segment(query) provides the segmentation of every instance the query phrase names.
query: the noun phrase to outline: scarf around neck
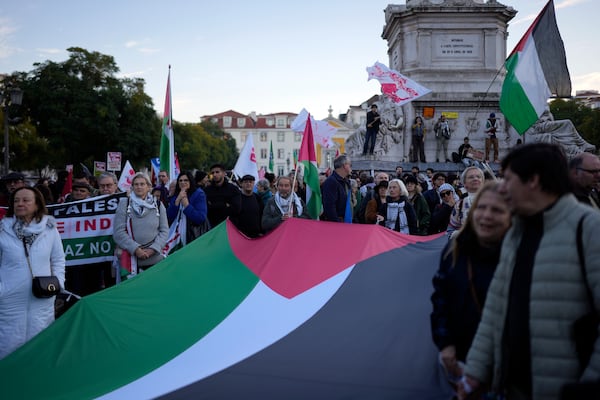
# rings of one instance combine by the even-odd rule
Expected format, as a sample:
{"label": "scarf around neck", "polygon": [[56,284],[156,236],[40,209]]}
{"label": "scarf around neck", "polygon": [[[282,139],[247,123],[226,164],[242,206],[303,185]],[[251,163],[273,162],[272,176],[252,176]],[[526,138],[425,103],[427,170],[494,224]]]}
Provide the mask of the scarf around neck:
{"label": "scarf around neck", "polygon": [[147,210],[156,209],[157,216],[159,213],[158,208],[154,198],[151,193],[148,193],[144,199],[142,199],[133,192],[131,192],[130,197],[130,207],[137,216],[143,216]]}
{"label": "scarf around neck", "polygon": [[48,218],[47,216],[44,216],[39,223],[33,219],[28,225],[22,220],[16,217],[12,227],[18,239],[25,242],[26,244],[30,246],[43,230],[46,225]]}
{"label": "scarf around neck", "polygon": [[296,194],[292,192],[292,193],[287,199],[282,197],[278,191],[275,196],[275,202],[277,206],[283,215],[289,212],[289,208],[291,203],[293,202],[295,206],[296,210],[296,215],[301,215],[303,211],[303,207],[299,198]]}
{"label": "scarf around neck", "polygon": [[401,233],[409,234],[408,221],[406,216],[406,212],[404,211],[405,201],[399,201],[395,202],[387,202],[387,214],[385,222],[385,226],[390,229],[395,230]]}

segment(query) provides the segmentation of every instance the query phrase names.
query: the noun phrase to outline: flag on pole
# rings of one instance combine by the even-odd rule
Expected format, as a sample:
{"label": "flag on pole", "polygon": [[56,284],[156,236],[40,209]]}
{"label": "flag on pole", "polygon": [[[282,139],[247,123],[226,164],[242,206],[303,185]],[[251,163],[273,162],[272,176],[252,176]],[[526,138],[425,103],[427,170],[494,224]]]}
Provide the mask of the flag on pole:
{"label": "flag on pole", "polygon": [[257,182],[258,178],[258,167],[257,167],[255,151],[253,141],[253,135],[249,134],[246,139],[246,141],[238,159],[233,169],[233,173],[239,178],[241,178],[246,175],[252,175]]}
{"label": "flag on pole", "polygon": [[122,173],[118,182],[118,187],[121,191],[126,192],[130,189],[132,185],[132,181],[133,177],[136,173],[129,161],[127,160],[123,169]]}
{"label": "flag on pole", "polygon": [[409,78],[377,61],[372,67],[367,67],[368,76],[368,80],[375,79],[380,81],[382,93],[388,97],[399,106],[410,102],[431,92],[431,90],[410,79]]}
{"label": "flag on pole", "polygon": [[306,185],[306,198],[307,210],[312,219],[319,219],[322,208],[322,199],[319,181],[319,175],[316,158],[312,127],[310,120],[310,114],[308,114],[299,154],[298,161],[303,164],[304,170],[304,181]]}
{"label": "flag on pole", "polygon": [[174,141],[174,135],[172,123],[172,106],[171,99],[170,76],[170,65],[169,69],[163,118],[162,131],[160,150],[160,165],[161,169],[167,172],[169,177],[169,182],[177,178],[175,162]]}
{"label": "flag on pole", "polygon": [[272,139],[270,143],[269,162],[269,170],[272,172],[274,172],[274,157]]}
{"label": "flag on pole", "polygon": [[73,169],[74,169],[72,164],[70,164],[66,166],[66,170],[68,173],[66,180],[62,189],[61,195],[57,202],[58,203],[63,203],[65,200],[67,195],[71,193],[72,189],[73,173]]}
{"label": "flag on pole", "polygon": [[311,115],[309,119],[309,114],[307,110],[303,108],[291,124],[290,127],[294,132],[304,132],[307,121],[310,120],[312,127],[313,137],[313,141],[325,148],[330,148],[335,145],[332,138],[338,130],[326,121],[317,121]]}
{"label": "flag on pole", "polygon": [[500,109],[513,127],[521,135],[537,121],[547,107],[547,100],[553,94],[559,97],[569,97],[571,93],[571,82],[566,60],[564,45],[557,26],[553,1],[550,0],[529,28],[505,62],[507,73],[503,83],[500,101]]}

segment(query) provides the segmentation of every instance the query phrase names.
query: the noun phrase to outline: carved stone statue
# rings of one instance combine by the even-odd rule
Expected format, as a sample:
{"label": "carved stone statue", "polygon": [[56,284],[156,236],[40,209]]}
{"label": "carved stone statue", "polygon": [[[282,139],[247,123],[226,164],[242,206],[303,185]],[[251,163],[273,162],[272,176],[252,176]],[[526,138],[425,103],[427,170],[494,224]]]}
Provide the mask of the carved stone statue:
{"label": "carved stone statue", "polygon": [[539,119],[526,133],[531,141],[536,142],[554,143],[560,145],[564,150],[569,159],[583,152],[595,152],[595,146],[589,143],[582,138],[570,120],[560,120],[556,121],[550,111],[546,110]]}
{"label": "carved stone statue", "polygon": [[386,96],[382,95],[380,97],[380,111],[382,123],[378,134],[376,140],[374,152],[377,156],[382,156],[388,154],[394,145],[398,143],[402,140],[402,130],[404,126],[404,116],[402,108],[397,106],[393,101]]}

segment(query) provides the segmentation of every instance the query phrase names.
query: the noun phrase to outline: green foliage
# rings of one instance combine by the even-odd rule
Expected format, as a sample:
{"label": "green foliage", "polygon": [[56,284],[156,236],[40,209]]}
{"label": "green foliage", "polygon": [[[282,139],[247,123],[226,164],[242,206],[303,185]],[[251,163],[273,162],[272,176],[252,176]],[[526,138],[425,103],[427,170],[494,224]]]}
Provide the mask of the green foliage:
{"label": "green foliage", "polygon": [[550,102],[550,110],[556,120],[560,120],[567,119],[571,120],[580,134],[586,141],[600,149],[600,109],[592,109],[588,107],[580,101],[575,99],[567,100],[557,99]]}
{"label": "green foliage", "polygon": [[[216,125],[211,123],[180,123],[174,122],[175,148],[178,154],[181,170],[187,170],[198,169],[206,171],[213,163],[223,163],[227,168],[232,168],[237,159],[238,155],[234,140]],[[233,147],[230,146],[233,141]]]}
{"label": "green foliage", "polygon": [[[42,63],[35,63],[32,71],[15,73],[6,79],[24,91],[23,105],[10,110],[11,119],[16,116],[21,117],[23,122],[10,128],[11,167],[18,169],[40,169],[47,165],[61,169],[67,164],[92,166],[94,161],[104,161],[108,151],[121,151],[124,160],[129,160],[135,168],[149,166],[149,160],[159,155],[162,122],[154,110],[152,100],[144,91],[145,81],[140,78],[116,78],[119,69],[113,57],[77,47],[68,48],[69,56],[65,62],[46,61]],[[184,169],[202,168],[206,169],[214,162],[220,162],[232,168],[238,156],[234,140],[215,125],[193,124],[182,124],[174,122],[175,148]]]}

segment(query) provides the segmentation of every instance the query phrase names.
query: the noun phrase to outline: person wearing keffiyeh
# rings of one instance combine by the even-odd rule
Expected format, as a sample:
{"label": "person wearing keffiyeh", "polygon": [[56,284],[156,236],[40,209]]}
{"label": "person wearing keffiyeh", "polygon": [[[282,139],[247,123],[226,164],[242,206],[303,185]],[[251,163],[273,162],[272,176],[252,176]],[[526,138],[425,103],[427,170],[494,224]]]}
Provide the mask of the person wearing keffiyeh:
{"label": "person wearing keffiyeh", "polygon": [[133,262],[144,269],[149,268],[163,259],[162,250],[166,243],[168,237],[169,229],[166,210],[163,204],[157,202],[150,192],[152,186],[149,177],[142,173],[136,173],[132,180],[132,191],[129,198],[121,198],[115,214],[113,239],[118,247],[125,250],[131,254]]}
{"label": "person wearing keffiyeh", "polygon": [[300,198],[292,191],[292,179],[286,176],[282,176],[278,178],[276,185],[277,191],[275,195],[269,199],[263,211],[262,222],[262,226],[265,232],[271,231],[284,221],[293,217],[304,218],[309,219],[310,217],[307,211],[304,201]]}

